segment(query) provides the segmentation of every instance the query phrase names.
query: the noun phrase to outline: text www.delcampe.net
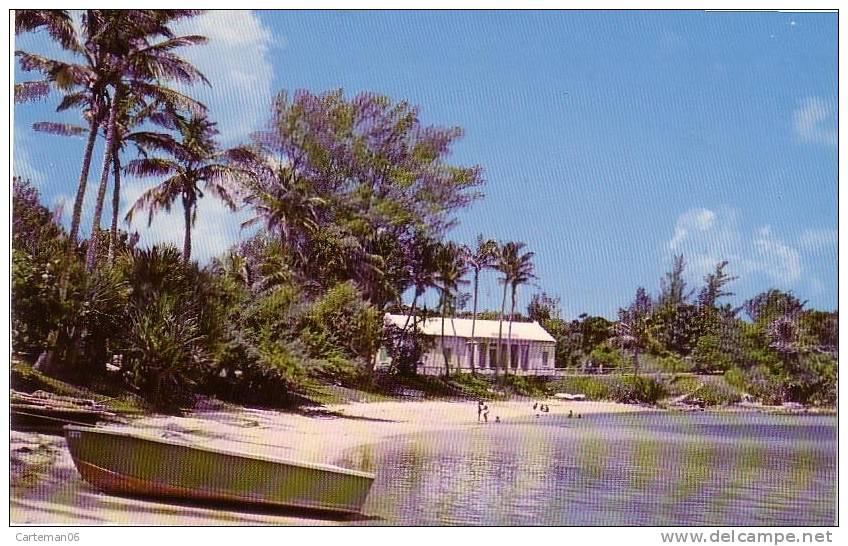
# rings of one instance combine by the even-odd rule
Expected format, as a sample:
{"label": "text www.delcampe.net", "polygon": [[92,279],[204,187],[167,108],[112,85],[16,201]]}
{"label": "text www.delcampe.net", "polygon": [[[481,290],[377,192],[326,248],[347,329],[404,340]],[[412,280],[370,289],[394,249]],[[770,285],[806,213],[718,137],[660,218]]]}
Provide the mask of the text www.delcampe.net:
{"label": "text www.delcampe.net", "polygon": [[794,543],[806,543],[810,544],[821,543],[833,543],[833,531],[812,532],[749,531],[741,531],[733,530],[725,531],[718,530],[711,532],[660,532],[662,543],[690,543],[694,544],[703,543],[744,543],[776,545]]}

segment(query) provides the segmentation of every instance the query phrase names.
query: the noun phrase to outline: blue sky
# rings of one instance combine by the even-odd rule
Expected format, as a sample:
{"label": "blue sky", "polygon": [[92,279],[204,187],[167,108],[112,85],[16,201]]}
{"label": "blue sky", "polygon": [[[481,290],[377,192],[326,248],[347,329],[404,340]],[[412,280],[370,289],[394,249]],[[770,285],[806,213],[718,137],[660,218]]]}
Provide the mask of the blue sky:
{"label": "blue sky", "polygon": [[[771,286],[792,291],[818,309],[836,309],[837,145],[837,14],[787,13],[621,12],[210,12],[181,30],[210,36],[210,44],[186,53],[210,78],[214,88],[198,92],[220,124],[223,144],[239,143],[264,122],[270,97],[279,89],[375,91],[419,105],[425,123],[463,126],[466,136],[455,148],[450,161],[484,166],[486,197],[461,213],[450,238],[470,244],[478,232],[502,240],[523,240],[535,251],[539,287],[561,297],[566,318],[585,312],[613,317],[640,285],[655,293],[674,253],[684,253],[693,287],[719,260],[729,259],[737,303]],[[64,199],[67,218],[78,176],[83,140],[37,135],[29,128],[33,121],[56,118],[53,100],[15,107],[14,172],[32,178],[51,207]],[[208,199],[199,208],[195,256],[205,261],[239,238],[238,219]],[[180,214],[134,225],[144,242],[181,240]],[[483,306],[496,308],[500,291],[491,273],[482,287]],[[42,35],[21,37],[18,48],[50,52]],[[129,180],[122,207],[126,208],[150,181]],[[519,297],[522,309],[534,290],[527,288]],[[97,157],[91,179],[99,177]],[[74,113],[59,117],[74,122]]]}

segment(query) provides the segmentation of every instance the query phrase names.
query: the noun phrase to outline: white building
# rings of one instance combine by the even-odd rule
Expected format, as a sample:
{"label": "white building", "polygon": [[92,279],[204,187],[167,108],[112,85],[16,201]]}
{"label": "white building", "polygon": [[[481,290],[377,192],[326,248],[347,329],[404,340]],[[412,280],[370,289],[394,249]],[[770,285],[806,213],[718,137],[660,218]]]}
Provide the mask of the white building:
{"label": "white building", "polygon": [[[444,348],[441,344],[442,318],[432,318],[422,322],[417,320],[417,327],[422,334],[430,339],[429,349],[423,354],[417,370],[419,374],[436,375],[445,374],[445,356],[448,361],[451,373],[459,372],[470,372],[473,366],[479,372],[485,374],[495,374],[494,363],[496,359],[499,321],[477,319],[472,337],[472,319],[447,318],[444,325],[445,339]],[[509,323],[505,320],[502,327],[500,372],[504,370],[507,362],[511,362],[510,372],[519,375],[553,376],[556,372],[554,361],[555,339],[536,322],[512,322],[511,340],[509,334]],[[386,314],[385,321],[402,328],[407,322],[407,315]],[[376,358],[377,368],[388,366],[392,362],[385,348],[381,348]],[[408,327],[412,328],[411,320]]]}

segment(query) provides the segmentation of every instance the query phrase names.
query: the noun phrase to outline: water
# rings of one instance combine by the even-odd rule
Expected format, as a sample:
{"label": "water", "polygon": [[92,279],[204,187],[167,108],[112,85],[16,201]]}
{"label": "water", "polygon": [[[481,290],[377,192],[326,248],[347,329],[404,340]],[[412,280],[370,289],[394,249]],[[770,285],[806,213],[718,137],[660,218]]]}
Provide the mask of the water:
{"label": "water", "polygon": [[364,511],[377,517],[373,523],[411,525],[835,525],[836,521],[836,418],[832,416],[796,416],[749,413],[650,413],[587,416],[581,420],[549,415],[519,423],[471,425],[460,431],[422,434],[401,438],[376,448],[372,455],[377,477]]}

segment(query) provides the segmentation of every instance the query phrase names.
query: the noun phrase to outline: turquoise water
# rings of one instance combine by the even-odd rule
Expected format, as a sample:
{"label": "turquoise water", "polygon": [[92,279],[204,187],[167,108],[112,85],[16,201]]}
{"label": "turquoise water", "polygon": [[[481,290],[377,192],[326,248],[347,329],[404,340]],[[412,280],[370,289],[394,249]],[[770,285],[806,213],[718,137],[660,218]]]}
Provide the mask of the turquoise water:
{"label": "turquoise water", "polygon": [[364,509],[377,524],[426,525],[830,525],[836,524],[836,416],[796,416],[753,413],[649,413],[587,416],[580,420],[550,415],[521,422],[468,426],[464,430],[408,436],[376,447],[370,455],[378,476]]}

